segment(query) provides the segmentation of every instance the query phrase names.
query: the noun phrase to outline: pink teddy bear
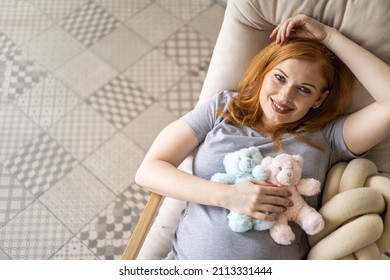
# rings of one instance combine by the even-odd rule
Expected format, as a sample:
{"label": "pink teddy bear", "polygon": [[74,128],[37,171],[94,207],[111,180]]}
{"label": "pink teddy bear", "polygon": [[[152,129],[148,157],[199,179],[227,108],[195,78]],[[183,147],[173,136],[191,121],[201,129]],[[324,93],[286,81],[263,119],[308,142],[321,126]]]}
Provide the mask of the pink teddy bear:
{"label": "pink teddy bear", "polygon": [[313,235],[321,231],[324,227],[325,223],[321,215],[313,208],[307,204],[301,195],[310,196],[317,194],[321,191],[320,181],[313,179],[301,179],[301,175],[303,166],[303,158],[299,155],[280,154],[273,158],[269,157],[264,158],[261,164],[269,170],[269,173],[267,181],[276,186],[286,188],[293,194],[289,199],[295,204],[291,207],[288,207],[286,211],[280,214],[277,221],[270,229],[270,234],[274,241],[280,244],[287,245],[291,244],[295,239],[295,235],[287,222],[294,221],[309,235]]}

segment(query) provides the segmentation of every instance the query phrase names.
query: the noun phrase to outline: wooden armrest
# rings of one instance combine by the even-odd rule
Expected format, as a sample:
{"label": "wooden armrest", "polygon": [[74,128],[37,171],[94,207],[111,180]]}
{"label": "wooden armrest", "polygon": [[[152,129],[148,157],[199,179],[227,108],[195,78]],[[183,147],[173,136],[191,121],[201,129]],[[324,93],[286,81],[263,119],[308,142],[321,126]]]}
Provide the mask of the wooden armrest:
{"label": "wooden armrest", "polygon": [[146,236],[159,207],[162,197],[161,195],[152,192],[145,207],[127,245],[122,257],[123,260],[132,260],[136,259],[139,252],[142,246]]}

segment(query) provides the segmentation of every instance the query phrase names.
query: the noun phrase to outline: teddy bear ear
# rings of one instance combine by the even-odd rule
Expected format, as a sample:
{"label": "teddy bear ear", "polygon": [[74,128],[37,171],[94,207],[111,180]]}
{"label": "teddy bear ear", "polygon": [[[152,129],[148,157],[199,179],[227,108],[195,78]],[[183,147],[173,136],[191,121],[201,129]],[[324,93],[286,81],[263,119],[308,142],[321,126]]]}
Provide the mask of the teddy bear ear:
{"label": "teddy bear ear", "polygon": [[301,166],[303,165],[303,160],[302,156],[298,155],[293,155],[293,159]]}

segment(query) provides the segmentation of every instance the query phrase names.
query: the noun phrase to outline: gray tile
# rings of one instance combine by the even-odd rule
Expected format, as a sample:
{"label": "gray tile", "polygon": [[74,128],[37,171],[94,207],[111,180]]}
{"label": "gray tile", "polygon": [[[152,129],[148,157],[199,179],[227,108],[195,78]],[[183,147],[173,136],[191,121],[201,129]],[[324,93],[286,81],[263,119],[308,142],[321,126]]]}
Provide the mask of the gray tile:
{"label": "gray tile", "polygon": [[203,83],[203,81],[197,77],[195,77],[192,75],[188,75],[183,79],[176,85],[170,90],[159,98],[158,102],[168,110],[179,118],[194,108],[199,98]]}
{"label": "gray tile", "polygon": [[64,84],[76,93],[82,98],[86,98],[99,88],[117,75],[117,71],[99,58],[89,50],[86,50],[81,53],[55,71],[54,76],[58,77]]}
{"label": "gray tile", "polygon": [[133,211],[139,215],[141,214],[149,198],[150,194],[150,192],[134,183],[126,190],[119,196],[132,210]]}
{"label": "gray tile", "polygon": [[0,246],[11,259],[32,260],[40,260],[47,259],[69,240],[71,236],[71,232],[56,218],[44,207],[43,207],[39,201],[35,201],[24,211],[20,213],[2,228],[0,230]]}
{"label": "gray tile", "polygon": [[63,119],[50,128],[49,132],[58,141],[77,159],[81,161],[88,155],[115,133],[115,128],[100,116],[100,115],[87,105],[83,103],[70,113]]}
{"label": "gray tile", "polygon": [[12,54],[18,49],[17,45],[2,32],[0,30],[0,57],[2,60],[4,56],[5,59],[12,57]]}
{"label": "gray tile", "polygon": [[9,256],[0,248],[0,260],[10,260]]}
{"label": "gray tile", "polygon": [[128,138],[120,132],[107,142],[84,161],[83,164],[113,191],[117,194],[120,194],[134,182],[134,178],[136,171],[145,155],[144,151],[138,147]]}
{"label": "gray tile", "polygon": [[115,18],[104,10],[101,6],[92,1],[90,1],[84,5],[65,18],[59,24],[80,42],[86,46],[89,47],[108,34],[120,25],[120,22]]}
{"label": "gray tile", "polygon": [[64,30],[57,25],[55,25],[38,36],[34,38],[23,46],[23,50],[32,58],[33,58],[43,65],[52,72],[54,70],[79,53],[84,49],[84,46],[78,42]]}
{"label": "gray tile", "polygon": [[154,50],[131,67],[125,72],[125,76],[137,84],[149,95],[156,99],[163,93],[171,87],[185,75],[186,71],[185,71],[175,63],[171,61],[160,52],[158,50]]}
{"label": "gray tile", "polygon": [[91,47],[91,50],[113,66],[119,71],[122,71],[129,67],[129,66],[148,52],[151,48],[151,46],[143,40],[136,34],[127,28],[123,27],[119,27],[104,38]]}
{"label": "gray tile", "polygon": [[157,0],[158,5],[159,4],[167,10],[169,11],[177,17],[182,19],[182,20],[186,21],[190,20],[195,17],[202,11],[209,7],[209,6],[213,4],[213,0],[189,0],[185,1],[179,0]]}
{"label": "gray tile", "polygon": [[1,107],[0,114],[0,160],[3,161],[9,158],[13,154],[23,147],[32,139],[41,132],[41,129],[24,115],[21,111],[12,104],[10,105]]}
{"label": "gray tile", "polygon": [[174,120],[178,118],[158,103],[156,103],[143,112],[140,116],[126,126],[123,130],[125,134],[147,152],[154,140],[158,134],[165,126],[174,121]]}
{"label": "gray tile", "polygon": [[130,27],[146,40],[152,44],[152,45],[156,45],[180,28],[183,24],[180,20],[174,17],[159,6],[160,5],[153,4],[126,22],[126,25]]}
{"label": "gray tile", "polygon": [[14,178],[6,169],[0,166],[0,227],[13,217],[20,211],[33,201],[33,195]]}
{"label": "gray tile", "polygon": [[57,22],[83,5],[90,0],[65,0],[67,1],[61,0],[28,0],[32,3],[38,8],[45,13],[48,17]]}
{"label": "gray tile", "polygon": [[29,58],[26,58],[24,54],[17,48],[15,51],[4,56],[0,58],[0,106],[7,104],[11,102],[24,93],[30,89],[33,85],[37,83],[46,76],[46,71]]}
{"label": "gray tile", "polygon": [[15,42],[20,45],[21,45],[35,36],[47,28],[52,24],[51,20],[47,18],[37,9],[32,4],[27,1],[2,0],[1,4],[0,15],[0,22],[1,30],[11,38]]}
{"label": "gray tile", "polygon": [[51,125],[55,123],[73,109],[81,101],[71,90],[66,87],[57,79],[52,76],[48,76],[47,78],[41,80],[41,82],[33,86],[30,91],[17,98],[14,104],[19,108],[36,123],[43,129],[48,129]]}
{"label": "gray tile", "polygon": [[46,133],[41,133],[27,145],[12,155],[9,159],[4,162],[4,165],[10,173],[32,193],[36,196],[39,196],[52,186],[63,177],[72,170],[77,163],[75,159],[61,146]]}
{"label": "gray tile", "polygon": [[122,199],[118,198],[113,202],[107,208],[88,224],[77,236],[91,251],[101,259],[121,259],[123,252],[130,237],[133,229],[139,217],[139,213],[126,204]]}
{"label": "gray tile", "polygon": [[114,199],[114,194],[110,191],[88,171],[84,167],[79,165],[60,181],[38,199],[49,209],[53,212],[55,216],[65,224],[73,233],[77,233],[83,226],[105,207],[108,203]]}
{"label": "gray tile", "polygon": [[191,27],[186,25],[171,36],[165,41],[159,45],[159,49],[168,57],[175,61],[179,65],[196,72],[204,59],[210,57],[213,49],[213,45],[207,38],[202,35],[197,31]]}
{"label": "gray tile", "polygon": [[220,29],[223,21],[225,10],[219,5],[215,5],[209,9],[208,9],[195,18],[188,24],[210,40],[215,44]]}
{"label": "gray tile", "polygon": [[132,1],[126,0],[94,0],[98,3],[103,7],[111,14],[120,20],[123,21],[129,18],[143,9],[147,6],[153,1],[151,0],[130,0]]}
{"label": "gray tile", "polygon": [[74,237],[49,259],[56,260],[97,260],[97,258],[78,238]]}
{"label": "gray tile", "polygon": [[153,103],[153,99],[149,97],[136,85],[125,77],[121,75],[116,78],[104,86],[86,100],[86,103],[92,107],[97,111],[108,121],[117,129],[121,129],[129,122],[136,117]]}

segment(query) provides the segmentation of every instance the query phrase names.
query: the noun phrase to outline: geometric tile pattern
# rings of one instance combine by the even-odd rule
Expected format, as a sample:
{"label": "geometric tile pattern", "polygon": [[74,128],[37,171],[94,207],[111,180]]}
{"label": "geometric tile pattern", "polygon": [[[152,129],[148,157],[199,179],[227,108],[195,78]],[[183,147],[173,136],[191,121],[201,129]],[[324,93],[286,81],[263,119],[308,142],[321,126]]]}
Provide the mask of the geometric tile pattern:
{"label": "geometric tile pattern", "polygon": [[48,69],[52,71],[54,70],[84,49],[84,46],[76,40],[58,25],[56,25],[51,28],[28,42],[23,46],[23,50],[27,53],[33,58]]}
{"label": "geometric tile pattern", "polygon": [[39,82],[41,78],[45,77],[46,73],[45,71],[36,65],[32,60],[26,59],[20,50],[16,50],[5,57],[0,58],[0,103],[9,103],[32,87],[34,84]]}
{"label": "geometric tile pattern", "polygon": [[49,259],[56,260],[95,260],[97,259],[95,255],[78,239],[75,236],[56,253]]}
{"label": "geometric tile pattern", "polygon": [[46,16],[50,18],[54,21],[57,22],[75,10],[79,7],[86,3],[89,0],[65,0],[67,1],[61,0],[28,0],[31,2],[42,11],[46,14]]}
{"label": "geometric tile pattern", "polygon": [[133,119],[139,115],[143,111],[153,103],[153,99],[146,96],[139,87],[135,85],[132,81],[128,80],[125,76],[121,75],[116,78],[104,86],[94,94],[88,98],[86,102],[97,111],[114,126],[118,129],[122,128]]}
{"label": "geometric tile pattern", "polygon": [[178,117],[180,117],[194,108],[199,98],[199,96],[202,86],[203,82],[198,78],[191,75],[187,75],[184,79],[179,82],[175,87],[170,90],[157,101],[165,107],[171,112]]}
{"label": "geometric tile pattern", "polygon": [[120,198],[116,198],[114,202],[110,204],[107,208],[94,219],[84,228],[80,232],[77,236],[98,258],[107,260],[120,259],[126,246],[127,242],[131,235],[133,229],[139,216],[139,214],[122,200]]}
{"label": "geometric tile pattern", "polygon": [[19,97],[14,103],[19,108],[42,128],[47,129],[70,111],[81,101],[71,90],[66,87],[57,79],[52,76],[49,76],[36,85],[28,92]]}
{"label": "geometric tile pattern", "polygon": [[64,84],[75,92],[80,98],[87,98],[91,94],[118,74],[113,68],[89,50],[85,50],[61,66],[54,72],[54,76],[58,77]]}
{"label": "geometric tile pattern", "polygon": [[115,133],[115,129],[96,112],[85,104],[82,104],[71,112],[64,118],[51,127],[49,131],[52,136],[57,140],[77,159],[81,161],[92,151],[105,141],[112,135]]}
{"label": "geometric tile pattern", "polygon": [[0,260],[24,259],[67,260],[120,259],[149,196],[149,192],[135,184],[134,175],[156,135],[166,125],[191,108],[197,99],[201,82],[207,70],[216,34],[224,15],[216,0],[202,0],[1,0],[0,9]]}
{"label": "geometric tile pattern", "polygon": [[15,42],[20,45],[24,43],[50,26],[52,22],[30,3],[27,1],[3,0],[1,1],[0,18],[0,25],[3,32],[8,36]]}
{"label": "geometric tile pattern", "polygon": [[136,33],[125,27],[121,26],[116,29],[91,47],[92,51],[116,68],[118,71],[122,71],[126,69],[133,63],[149,52],[152,47]]}
{"label": "geometric tile pattern", "polygon": [[77,233],[81,228],[99,212],[111,201],[114,199],[114,195],[108,189],[83,167],[79,165],[65,177],[39,198],[40,201],[53,212],[55,216],[59,218],[73,233]]}
{"label": "geometric tile pattern", "polygon": [[225,9],[218,5],[214,5],[214,6],[201,13],[197,18],[189,22],[189,25],[199,31],[203,35],[208,38],[211,42],[215,43],[218,36],[219,31],[221,27],[225,11]]}
{"label": "geometric tile pattern", "polygon": [[55,141],[46,133],[41,133],[38,137],[22,149],[11,156],[8,160],[4,162],[4,166],[8,169],[10,173],[30,191],[36,196],[40,195],[73,169],[77,162],[67,151]]}
{"label": "geometric tile pattern", "polygon": [[173,33],[182,26],[182,22],[178,19],[172,16],[172,14],[166,11],[160,7],[156,4],[153,4],[145,9],[141,12],[126,22],[127,26],[128,26],[138,33],[142,35],[147,41],[154,45],[156,45]]}
{"label": "geometric tile pattern", "polygon": [[84,5],[62,21],[60,25],[79,41],[87,47],[91,46],[104,36],[108,34],[120,24],[120,22],[108,13],[100,6],[96,4],[92,1],[91,1]]}
{"label": "geometric tile pattern", "polygon": [[83,163],[88,169],[116,194],[120,194],[134,182],[134,177],[137,169],[145,155],[145,152],[138,147],[133,143],[123,134],[119,133],[113,137],[110,141],[107,142],[94,153],[86,159]]}
{"label": "geometric tile pattern", "polygon": [[170,88],[184,76],[185,71],[175,63],[170,60],[159,51],[155,49],[142,59],[128,69],[125,74],[130,80],[135,81],[145,92],[151,96],[156,99],[163,93]]}
{"label": "geometric tile pattern", "polygon": [[157,0],[157,2],[176,16],[180,18],[185,21],[191,20],[192,19],[197,16],[200,12],[204,10],[214,2],[210,0],[189,0],[185,1],[179,0]]}
{"label": "geometric tile pattern", "polygon": [[36,200],[21,213],[20,213],[2,228],[0,230],[0,246],[8,256],[9,256],[13,259],[34,260],[47,259],[61,247],[71,236],[71,232],[49,211]]}
{"label": "geometric tile pattern", "polygon": [[196,68],[202,61],[206,57],[210,57],[213,48],[213,44],[205,37],[195,30],[187,25],[184,25],[181,29],[171,36],[159,46],[165,55],[171,58],[175,61],[180,65],[190,69]]}
{"label": "geometric tile pattern", "polygon": [[149,5],[152,1],[153,0],[114,0],[116,1],[108,0],[96,0],[97,3],[104,7],[107,11],[118,19],[122,21],[123,21],[137,13],[144,8]]}
{"label": "geometric tile pattern", "polygon": [[133,141],[146,151],[148,150],[156,137],[161,130],[167,125],[177,119],[174,115],[162,106],[157,102],[145,111],[135,120],[127,125],[122,131]]}
{"label": "geometric tile pattern", "polygon": [[134,183],[124,192],[122,194],[120,197],[126,202],[126,204],[130,206],[132,210],[134,210],[136,213],[141,214],[146,204],[150,194],[151,193],[140,187],[138,185]]}
{"label": "geometric tile pattern", "polygon": [[9,256],[7,256],[5,252],[0,248],[0,260],[10,260]]}
{"label": "geometric tile pattern", "polygon": [[3,33],[0,30],[0,58],[4,57],[3,56],[7,58],[8,57],[18,49],[17,45],[11,40]]}
{"label": "geometric tile pattern", "polygon": [[11,104],[9,105],[0,107],[0,161],[3,161],[25,145],[41,131],[40,128],[24,115],[21,111]]}
{"label": "geometric tile pattern", "polygon": [[21,210],[27,206],[33,199],[32,194],[24,187],[12,176],[9,173],[6,169],[0,166],[0,227],[11,218],[17,214]]}

